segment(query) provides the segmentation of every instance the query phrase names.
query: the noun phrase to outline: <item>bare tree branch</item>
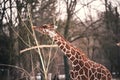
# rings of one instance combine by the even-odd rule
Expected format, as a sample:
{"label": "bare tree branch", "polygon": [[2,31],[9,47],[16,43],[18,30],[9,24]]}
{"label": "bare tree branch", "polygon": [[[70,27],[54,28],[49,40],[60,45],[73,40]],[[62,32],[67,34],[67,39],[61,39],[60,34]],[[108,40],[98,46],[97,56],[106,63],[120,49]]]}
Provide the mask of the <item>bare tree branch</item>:
{"label": "bare tree branch", "polygon": [[4,64],[0,64],[0,66],[8,67],[15,68],[22,72],[24,72],[29,78],[31,76],[26,70],[18,66],[12,65],[10,65],[6,64],[8,65]]}
{"label": "bare tree branch", "polygon": [[[77,36],[76,36],[69,41],[72,42],[78,39],[86,36],[86,35],[89,31],[87,30],[90,30],[91,27],[89,27],[95,24],[101,20],[101,18],[91,23],[90,25],[86,26],[86,29],[81,33]],[[100,26],[96,27],[94,27],[93,30],[95,30],[99,28]],[[91,35],[91,33],[88,34]]]}
{"label": "bare tree branch", "polygon": [[38,48],[51,47],[59,47],[56,45],[38,45],[40,46],[35,46],[21,50],[20,53],[21,53],[34,49]]}

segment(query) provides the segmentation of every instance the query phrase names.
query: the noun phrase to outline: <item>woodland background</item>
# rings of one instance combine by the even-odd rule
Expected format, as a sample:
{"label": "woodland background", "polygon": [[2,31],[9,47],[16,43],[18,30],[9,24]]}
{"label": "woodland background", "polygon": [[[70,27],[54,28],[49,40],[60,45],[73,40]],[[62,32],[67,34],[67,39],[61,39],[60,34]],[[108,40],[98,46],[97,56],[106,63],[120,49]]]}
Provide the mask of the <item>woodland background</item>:
{"label": "woodland background", "polygon": [[[102,2],[104,6],[103,11],[98,10],[97,8],[93,10],[95,11],[97,16],[95,18],[92,11],[93,9],[93,4],[96,0],[88,0],[90,1],[84,0],[40,0],[0,0],[0,80],[38,80],[36,76],[41,76],[42,80],[52,80],[58,80],[53,78],[60,77],[60,74],[63,78],[65,73],[66,78],[62,80],[67,80],[69,79],[69,75],[70,63],[60,50],[53,42],[48,36],[44,35],[41,34],[33,30],[32,31],[31,25],[35,25],[39,26],[45,23],[52,23],[58,26],[58,30],[70,43],[83,50],[89,58],[93,60],[106,66],[111,72],[113,76],[113,77],[118,78],[120,77],[120,46],[118,45],[117,45],[120,41],[120,1],[114,0],[98,0]],[[84,11],[87,9],[87,14],[85,11],[84,13],[84,19],[80,19],[83,17],[79,16],[80,15],[79,11],[83,10]],[[22,50],[27,49],[32,48],[30,50],[22,52]],[[34,46],[38,45],[39,43],[40,48],[35,48]],[[58,8],[62,7],[62,10],[65,10],[64,13]],[[76,6],[81,5],[81,8]],[[99,4],[98,7],[99,9]],[[50,77],[51,74],[51,79]]]}

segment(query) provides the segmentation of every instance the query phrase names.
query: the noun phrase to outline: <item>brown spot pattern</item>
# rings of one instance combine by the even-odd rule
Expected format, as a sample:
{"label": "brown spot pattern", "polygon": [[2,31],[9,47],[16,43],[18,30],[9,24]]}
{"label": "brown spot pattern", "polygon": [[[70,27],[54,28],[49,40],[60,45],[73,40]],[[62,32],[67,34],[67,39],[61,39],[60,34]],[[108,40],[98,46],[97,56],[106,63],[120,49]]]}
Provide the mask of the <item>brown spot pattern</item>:
{"label": "brown spot pattern", "polygon": [[75,59],[74,55],[73,57],[72,55],[70,58],[71,61],[74,61]]}
{"label": "brown spot pattern", "polygon": [[78,65],[77,65],[74,67],[74,71],[79,71],[80,70],[80,66]]}
{"label": "brown spot pattern", "polygon": [[78,60],[76,58],[73,62],[73,65],[77,65],[78,64]]}

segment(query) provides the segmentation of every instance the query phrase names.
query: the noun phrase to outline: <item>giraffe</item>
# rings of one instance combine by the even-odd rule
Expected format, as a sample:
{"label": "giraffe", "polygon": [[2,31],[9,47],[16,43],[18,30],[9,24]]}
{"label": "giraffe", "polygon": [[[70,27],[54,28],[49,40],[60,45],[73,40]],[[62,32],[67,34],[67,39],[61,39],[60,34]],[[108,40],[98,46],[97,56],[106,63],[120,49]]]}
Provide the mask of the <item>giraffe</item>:
{"label": "giraffe", "polygon": [[77,48],[72,45],[66,40],[55,30],[57,27],[51,24],[45,24],[39,27],[35,26],[33,26],[33,30],[34,29],[39,32],[43,34],[49,35],[59,47],[64,53],[70,61],[72,64],[72,70],[70,70],[70,80],[111,80],[112,78],[112,76],[108,69],[104,66],[91,60],[87,57],[83,51]]}

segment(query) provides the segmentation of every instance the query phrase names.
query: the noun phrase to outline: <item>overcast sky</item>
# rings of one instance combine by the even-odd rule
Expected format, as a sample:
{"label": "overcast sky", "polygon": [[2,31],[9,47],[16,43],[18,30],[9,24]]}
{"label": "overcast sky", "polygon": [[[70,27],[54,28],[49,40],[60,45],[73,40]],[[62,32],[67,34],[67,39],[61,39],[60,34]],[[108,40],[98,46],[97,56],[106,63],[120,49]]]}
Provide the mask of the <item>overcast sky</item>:
{"label": "overcast sky", "polygon": [[[78,17],[82,19],[83,20],[87,18],[88,18],[89,15],[93,15],[91,16],[95,18],[97,17],[97,13],[100,12],[104,12],[105,11],[105,7],[104,4],[105,4],[104,0],[78,0],[77,7],[76,5],[76,10],[74,10],[78,12],[76,13]],[[60,15],[61,20],[62,19],[66,18],[66,10],[65,6],[66,8],[64,0],[63,1],[59,0],[58,0],[59,2],[58,3],[58,7],[57,12],[58,10],[61,14]],[[113,6],[117,6],[118,8],[118,5],[120,10],[120,1],[119,0],[108,0],[108,3],[110,1],[110,3],[111,1]],[[85,6],[84,5],[88,3],[91,3],[89,5]]]}

